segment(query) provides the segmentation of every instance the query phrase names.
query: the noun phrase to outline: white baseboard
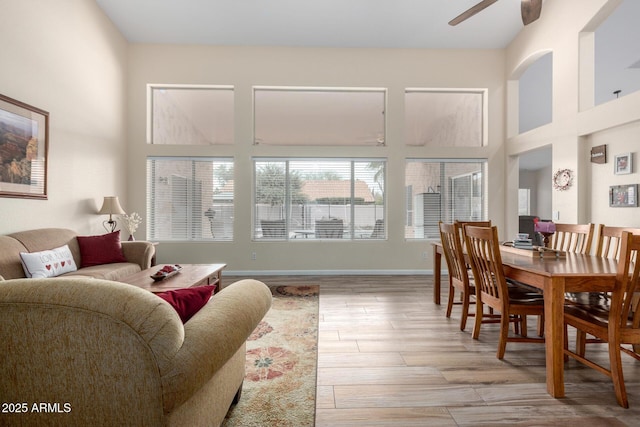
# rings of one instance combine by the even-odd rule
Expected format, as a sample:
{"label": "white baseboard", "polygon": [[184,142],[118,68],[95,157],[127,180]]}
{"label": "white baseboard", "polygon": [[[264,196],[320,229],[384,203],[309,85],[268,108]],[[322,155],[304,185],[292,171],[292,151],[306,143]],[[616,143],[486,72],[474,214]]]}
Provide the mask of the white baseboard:
{"label": "white baseboard", "polygon": [[223,276],[276,276],[281,275],[285,276],[290,275],[308,276],[329,275],[424,275],[426,276],[433,275],[433,270],[269,270],[261,271],[253,270],[243,271],[223,270]]}

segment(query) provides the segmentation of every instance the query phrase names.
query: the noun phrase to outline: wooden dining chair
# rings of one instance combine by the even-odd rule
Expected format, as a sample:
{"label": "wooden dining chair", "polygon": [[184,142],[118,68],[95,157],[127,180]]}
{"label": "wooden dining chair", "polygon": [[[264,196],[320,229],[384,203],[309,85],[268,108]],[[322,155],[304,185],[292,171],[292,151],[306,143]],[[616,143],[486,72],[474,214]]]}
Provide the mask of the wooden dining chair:
{"label": "wooden dining chair", "polygon": [[565,224],[555,223],[555,232],[552,237],[551,242],[551,248],[562,251],[584,254],[590,254],[595,225],[591,223],[587,224]]}
{"label": "wooden dining chair", "polygon": [[[544,304],[543,295],[536,293],[526,292],[515,286],[508,286],[504,274],[500,250],[497,227],[483,227],[465,226],[466,247],[471,264],[476,288],[476,311],[473,338],[478,338],[482,322],[483,310],[484,305],[491,307],[500,314],[500,335],[497,353],[497,359],[503,359],[507,342],[529,342],[544,343],[544,338],[537,337],[533,338],[527,336],[526,315],[544,316]],[[510,322],[517,322],[520,326],[520,336],[509,336]]]}
{"label": "wooden dining chair", "polygon": [[597,244],[596,246],[595,255],[605,258],[617,259],[619,258],[622,232],[627,231],[633,234],[640,234],[640,228],[617,227],[601,224],[598,226],[597,237]]}
{"label": "wooden dining chair", "polygon": [[460,227],[455,224],[448,224],[440,221],[439,228],[443,250],[449,273],[449,293],[446,314],[447,319],[451,316],[452,309],[458,293],[460,294],[460,303],[462,307],[460,330],[464,330],[466,326],[471,298],[475,298],[475,286],[471,286],[469,274],[464,257],[460,231]]}
{"label": "wooden dining chair", "polygon": [[584,304],[565,304],[564,314],[565,332],[567,337],[567,326],[571,326],[577,329],[577,342],[584,342],[587,334],[593,336],[601,342],[608,343],[609,367],[605,367],[592,359],[586,357],[585,347],[577,344],[575,352],[570,350],[565,339],[565,355],[571,357],[611,378],[619,405],[625,408],[629,407],[624,381],[621,357],[622,351],[640,360],[640,355],[623,345],[640,345],[640,315],[638,311],[633,315],[631,310],[634,293],[637,289],[640,278],[640,263],[632,261],[640,249],[640,235],[634,235],[624,230],[621,235],[620,254],[617,266],[615,286],[609,302],[596,305],[592,303]]}

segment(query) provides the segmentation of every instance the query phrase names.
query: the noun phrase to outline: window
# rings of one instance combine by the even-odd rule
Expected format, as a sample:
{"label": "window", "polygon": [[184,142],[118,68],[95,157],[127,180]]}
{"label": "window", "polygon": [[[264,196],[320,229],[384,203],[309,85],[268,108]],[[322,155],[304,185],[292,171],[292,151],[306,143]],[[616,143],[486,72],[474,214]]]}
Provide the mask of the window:
{"label": "window", "polygon": [[406,145],[413,146],[442,147],[479,147],[485,145],[484,134],[484,116],[485,90],[446,90],[424,89],[405,89],[405,125]]}
{"label": "window", "polygon": [[467,160],[463,159],[449,160],[430,160],[412,159],[406,161],[405,178],[405,186],[407,195],[406,206],[407,212],[405,230],[405,238],[411,239],[434,238],[439,238],[439,221],[452,222],[456,220],[467,221],[485,220],[487,216],[486,184],[485,182],[487,160]]}
{"label": "window", "polygon": [[271,87],[255,87],[254,92],[254,133],[254,143],[263,145],[318,146],[342,145],[347,146],[368,146],[385,145],[385,89],[347,88],[329,89],[325,88]]}
{"label": "window", "polygon": [[233,178],[233,161],[229,159],[199,158],[189,158],[149,157],[147,161],[147,237],[152,240],[175,241],[197,241],[214,240],[227,241],[233,238],[234,199]]}
{"label": "window", "polygon": [[386,239],[385,214],[385,176],[386,160],[382,159],[254,159],[255,192],[253,237],[258,240],[347,239]]}
{"label": "window", "polygon": [[147,142],[151,144],[204,145],[234,144],[234,92],[232,87],[206,86],[195,86],[149,85],[148,89],[150,110]]}
{"label": "window", "polygon": [[552,122],[553,74],[553,54],[549,52],[539,58],[524,71],[518,82],[519,106],[519,133],[524,133],[528,131],[550,123]]}

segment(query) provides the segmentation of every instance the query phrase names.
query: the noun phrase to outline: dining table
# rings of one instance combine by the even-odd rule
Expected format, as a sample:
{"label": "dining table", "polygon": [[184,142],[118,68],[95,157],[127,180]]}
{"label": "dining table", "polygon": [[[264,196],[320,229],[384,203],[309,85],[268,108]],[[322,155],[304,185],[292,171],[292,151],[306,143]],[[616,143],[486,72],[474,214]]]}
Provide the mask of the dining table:
{"label": "dining table", "polygon": [[[564,314],[565,292],[608,292],[614,289],[617,264],[616,260],[587,254],[565,253],[560,256],[540,256],[505,248],[501,253],[502,261],[505,277],[534,287],[542,291],[544,299],[545,329],[546,384],[548,393],[555,398],[564,397]],[[441,242],[433,242],[434,262],[434,303],[440,304],[442,255],[443,249]]]}

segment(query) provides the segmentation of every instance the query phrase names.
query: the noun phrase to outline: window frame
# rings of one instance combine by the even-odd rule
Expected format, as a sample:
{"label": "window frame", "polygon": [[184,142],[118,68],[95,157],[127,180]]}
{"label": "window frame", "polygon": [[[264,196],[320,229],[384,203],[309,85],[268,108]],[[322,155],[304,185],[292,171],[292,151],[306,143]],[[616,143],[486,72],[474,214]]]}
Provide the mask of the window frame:
{"label": "window frame", "polygon": [[408,138],[405,136],[404,144],[408,147],[443,148],[450,148],[454,147],[461,148],[471,148],[486,147],[488,144],[488,88],[435,88],[413,87],[408,87],[404,89],[404,97],[405,119],[404,123],[405,135],[408,133],[408,123],[407,104],[407,94],[414,93],[467,93],[480,94],[482,98],[481,103],[480,132],[480,145],[470,145],[466,146],[454,145],[453,146],[441,145],[415,144],[409,144]]}
{"label": "window frame", "polygon": [[[157,168],[152,168],[152,163],[156,161],[167,161],[191,162],[188,176],[183,179],[195,181],[199,171],[195,169],[198,163],[210,163],[212,175],[210,181],[211,185],[203,194],[210,193],[212,197],[210,208],[215,207],[213,198],[216,193],[215,180],[215,173],[216,163],[226,164],[235,170],[236,163],[234,158],[229,156],[167,156],[147,155],[146,160],[146,234],[150,240],[165,242],[227,242],[234,241],[234,215],[236,199],[234,187],[231,197],[230,209],[225,209],[231,212],[229,221],[220,218],[217,222],[222,222],[222,235],[214,233],[214,225],[215,211],[209,216],[204,209],[203,197],[200,198],[202,211],[202,219],[198,215],[200,233],[207,225],[206,221],[208,220],[212,237],[197,236],[198,232],[191,223],[195,216],[196,211],[192,209],[187,209],[187,223],[185,227],[185,237],[169,238],[157,234],[155,230],[163,225],[157,213],[157,203],[161,203],[164,199],[158,201],[156,185],[170,185],[171,177],[157,177]],[[169,214],[169,222],[173,223],[173,214]],[[169,197],[165,197],[168,201],[174,193]],[[187,188],[187,195],[191,191]]]}
{"label": "window frame", "polygon": [[[352,242],[357,241],[373,241],[388,240],[388,235],[386,223],[387,213],[387,181],[388,159],[381,157],[310,157],[306,156],[284,157],[253,156],[252,160],[252,196],[251,235],[254,242],[276,241],[280,242],[323,241],[323,238],[308,239],[306,235],[296,237],[291,226],[291,216],[287,216],[292,209],[291,196],[291,162],[303,162],[316,163],[324,161],[329,162],[350,162],[350,183],[351,191],[350,200],[348,204],[349,208],[348,227],[346,231],[347,236],[332,241]],[[258,229],[258,221],[259,221],[257,197],[258,163],[271,163],[285,163],[285,201],[281,208],[285,217],[285,229],[283,238],[267,238],[259,236]],[[374,162],[382,162],[384,168],[382,177],[383,187],[381,192],[382,202],[382,220],[385,221],[382,226],[382,237],[372,237],[375,233],[375,223],[370,238],[356,237],[356,205],[355,184],[359,179],[356,175],[356,163],[372,163]],[[375,201],[371,204],[374,208],[374,217],[377,218],[379,204]],[[311,230],[306,230],[307,236]],[[374,199],[376,194],[372,191]]]}
{"label": "window frame", "polygon": [[[406,198],[404,207],[405,217],[404,235],[405,241],[415,241],[439,239],[439,234],[435,231],[437,227],[437,221],[429,224],[433,229],[433,235],[429,235],[423,230],[423,236],[415,236],[418,220],[418,216],[422,209],[414,199],[418,194],[445,194],[445,198],[441,196],[439,201],[440,211],[437,216],[444,222],[452,222],[456,219],[465,220],[486,220],[488,216],[489,197],[488,186],[488,170],[489,160],[485,158],[421,158],[413,157],[405,159],[404,185]],[[466,176],[470,177],[470,207],[474,193],[478,191],[477,182],[473,177],[479,173],[481,186],[479,190],[482,193],[480,197],[480,217],[460,218],[454,218],[455,211],[452,180]],[[408,182],[408,167],[409,163],[439,164],[441,169],[438,173],[440,181],[436,189],[445,187],[447,193],[429,192],[419,192],[415,180]],[[470,171],[446,175],[442,170],[445,164],[457,164],[476,164],[480,165],[480,171]],[[443,217],[443,212],[448,213],[449,217]],[[411,197],[407,192],[411,186]],[[409,235],[413,229],[413,236]],[[422,218],[426,217],[423,211]],[[413,222],[409,224],[410,217]],[[420,186],[425,187],[424,182]],[[411,202],[411,210],[409,205]]]}
{"label": "window frame", "polygon": [[[231,85],[212,85],[190,84],[159,84],[147,83],[146,110],[146,143],[149,145],[161,146],[166,145],[192,147],[234,145],[235,141],[235,86]],[[231,126],[232,134],[231,143],[227,144],[210,144],[206,145],[202,144],[179,144],[175,143],[167,144],[154,143],[154,133],[153,129],[154,123],[154,104],[153,93],[155,89],[175,89],[194,90],[201,89],[208,90],[231,91],[233,95],[233,103],[231,106]]]}
{"label": "window frame", "polygon": [[[388,89],[381,87],[323,87],[301,86],[252,86],[253,115],[253,145],[274,146],[303,147],[317,146],[326,147],[364,147],[385,146],[387,135],[387,117]],[[270,142],[266,142],[259,138],[257,126],[258,126],[258,102],[255,95],[260,91],[283,92],[316,92],[329,93],[333,92],[338,93],[378,93],[382,94],[382,120],[381,124],[382,128],[382,139],[378,138],[375,144],[371,143],[349,143],[329,142],[324,144],[304,143],[289,144],[285,143]]]}

